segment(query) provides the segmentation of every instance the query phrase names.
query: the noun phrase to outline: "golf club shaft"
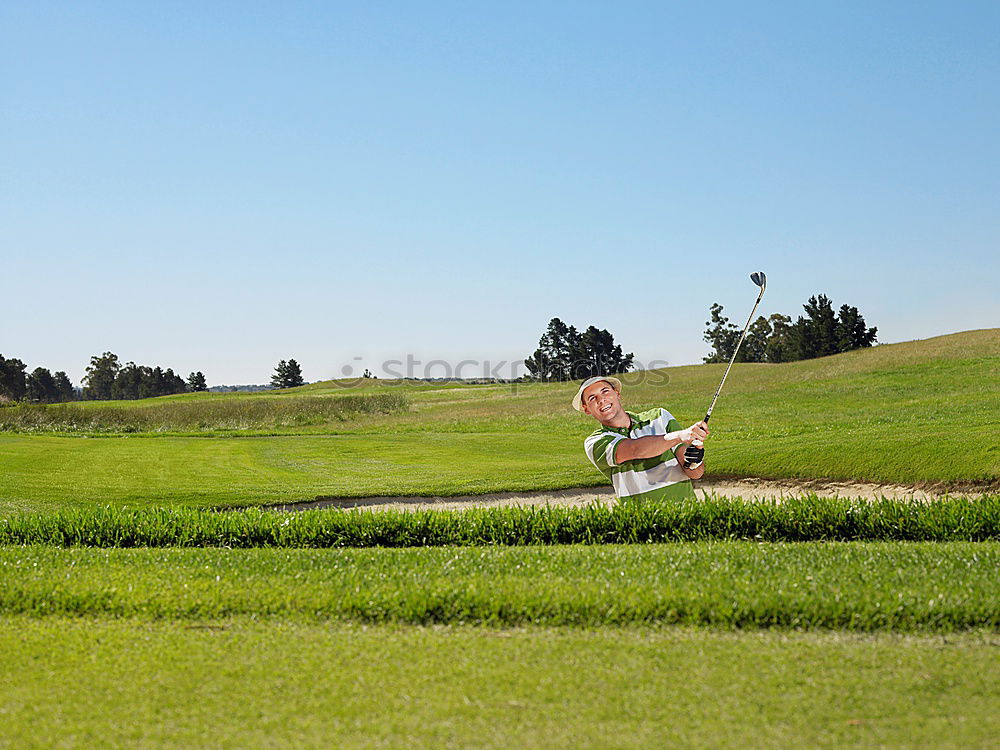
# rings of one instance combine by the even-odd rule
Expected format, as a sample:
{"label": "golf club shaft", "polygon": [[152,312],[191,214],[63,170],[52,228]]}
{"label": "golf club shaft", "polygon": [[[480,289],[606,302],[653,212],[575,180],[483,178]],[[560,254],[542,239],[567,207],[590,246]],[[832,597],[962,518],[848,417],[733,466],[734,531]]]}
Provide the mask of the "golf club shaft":
{"label": "golf club shaft", "polygon": [[762,298],[764,291],[762,287],[760,292],[746,323],[738,343],[718,388],[713,398],[710,406],[703,421],[708,423],[718,397],[720,393],[745,337],[754,314]]}

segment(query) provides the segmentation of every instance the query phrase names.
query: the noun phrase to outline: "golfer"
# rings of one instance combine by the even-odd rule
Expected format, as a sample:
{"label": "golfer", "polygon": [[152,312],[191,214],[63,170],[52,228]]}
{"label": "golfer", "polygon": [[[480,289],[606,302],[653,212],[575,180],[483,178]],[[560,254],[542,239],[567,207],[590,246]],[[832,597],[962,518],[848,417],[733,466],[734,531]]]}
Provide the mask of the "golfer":
{"label": "golfer", "polygon": [[703,420],[685,429],[666,409],[658,408],[639,413],[628,412],[620,405],[621,381],[613,377],[593,377],[583,382],[572,402],[574,408],[595,418],[601,426],[585,439],[585,453],[594,466],[610,480],[620,501],[696,498],[691,481],[704,475],[704,463],[688,470],[683,467],[685,447],[696,440],[703,441],[709,436],[708,426]]}

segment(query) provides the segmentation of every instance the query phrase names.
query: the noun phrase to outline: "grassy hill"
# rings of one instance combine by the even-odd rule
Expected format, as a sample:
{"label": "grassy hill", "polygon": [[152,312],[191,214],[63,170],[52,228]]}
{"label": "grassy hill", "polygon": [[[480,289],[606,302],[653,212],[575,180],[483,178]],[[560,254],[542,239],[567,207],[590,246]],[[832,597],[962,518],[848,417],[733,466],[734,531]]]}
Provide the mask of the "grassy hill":
{"label": "grassy hill", "polygon": [[[92,503],[230,505],[294,501],[332,495],[457,494],[599,485],[604,481],[583,457],[582,440],[597,424],[568,406],[578,384],[473,385],[403,381],[357,380],[319,383],[288,391],[245,394],[189,394],[137,402],[82,403],[65,406],[0,408],[0,509],[45,509]],[[971,482],[998,483],[1000,468],[1000,328],[877,347],[809,361],[777,365],[736,364],[714,413],[706,467],[714,475],[846,479],[960,486]],[[665,406],[685,425],[702,417],[725,365],[700,365],[626,374],[623,398],[629,410]]]}

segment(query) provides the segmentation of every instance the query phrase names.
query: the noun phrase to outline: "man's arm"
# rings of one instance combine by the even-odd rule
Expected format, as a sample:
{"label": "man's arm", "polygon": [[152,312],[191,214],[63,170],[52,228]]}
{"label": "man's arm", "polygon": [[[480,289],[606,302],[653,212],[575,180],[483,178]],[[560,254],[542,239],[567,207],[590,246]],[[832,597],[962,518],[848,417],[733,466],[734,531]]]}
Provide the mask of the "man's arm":
{"label": "man's arm", "polygon": [[689,428],[668,433],[664,435],[654,435],[631,439],[622,439],[615,448],[615,463],[619,464],[629,460],[658,457],[668,450],[673,450],[696,440],[704,440],[709,434],[707,426],[704,422],[699,422]]}

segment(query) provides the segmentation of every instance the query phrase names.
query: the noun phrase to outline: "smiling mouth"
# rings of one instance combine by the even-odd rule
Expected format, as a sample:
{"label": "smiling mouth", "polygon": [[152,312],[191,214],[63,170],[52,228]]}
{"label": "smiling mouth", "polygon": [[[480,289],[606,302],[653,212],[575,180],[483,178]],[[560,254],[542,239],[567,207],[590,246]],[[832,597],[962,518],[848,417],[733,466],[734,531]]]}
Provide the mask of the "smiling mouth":
{"label": "smiling mouth", "polygon": [[600,412],[603,413],[609,412],[612,408],[613,405],[609,404],[599,409]]}

